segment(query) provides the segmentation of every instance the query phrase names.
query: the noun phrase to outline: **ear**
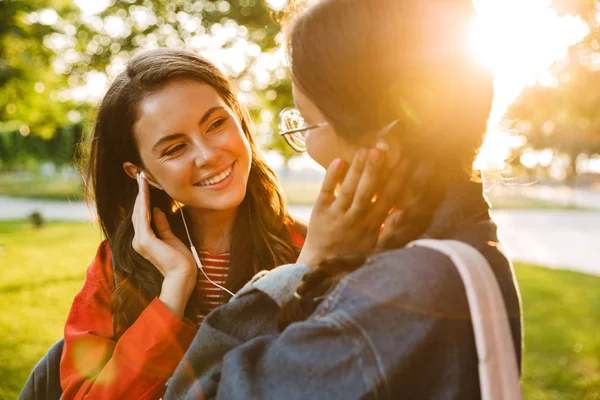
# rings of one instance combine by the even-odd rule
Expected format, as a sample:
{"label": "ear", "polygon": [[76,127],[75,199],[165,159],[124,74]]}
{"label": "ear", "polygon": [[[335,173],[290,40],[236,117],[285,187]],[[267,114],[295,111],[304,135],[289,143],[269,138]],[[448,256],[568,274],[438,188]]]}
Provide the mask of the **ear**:
{"label": "ear", "polygon": [[150,185],[160,190],[164,190],[154,179],[154,178],[135,165],[129,162],[123,162],[123,168],[127,175],[133,179],[137,180],[137,175],[143,172],[146,179]]}
{"label": "ear", "polygon": [[391,168],[401,161],[401,144],[396,134],[391,133],[399,121],[396,120],[385,126],[377,133],[375,147],[381,150],[386,154],[387,166]]}
{"label": "ear", "polygon": [[124,162],[123,164],[123,168],[126,174],[130,177],[135,180],[137,180],[137,176],[142,170],[135,165],[129,162]]}
{"label": "ear", "polygon": [[402,151],[401,144],[399,139],[393,135],[389,135],[386,137],[381,137],[377,139],[375,147],[383,151],[384,151],[387,162],[387,166],[391,168],[396,165],[401,161],[402,155]]}

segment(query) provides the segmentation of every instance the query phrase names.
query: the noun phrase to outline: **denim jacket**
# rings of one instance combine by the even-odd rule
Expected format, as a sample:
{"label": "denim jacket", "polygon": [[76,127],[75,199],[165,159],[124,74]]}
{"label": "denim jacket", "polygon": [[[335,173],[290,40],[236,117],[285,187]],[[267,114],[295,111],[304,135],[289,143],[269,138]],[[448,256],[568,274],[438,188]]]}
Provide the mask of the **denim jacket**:
{"label": "denim jacket", "polygon": [[[283,266],[255,277],[228,303],[209,314],[167,387],[165,399],[196,399],[200,398],[243,399],[480,399],[477,357],[472,326],[464,287],[456,268],[447,256],[428,248],[412,247],[377,254],[335,286],[309,319],[291,325],[281,333],[277,329],[276,318],[280,308],[292,295],[307,267],[295,264]],[[520,366],[522,345],[520,299],[512,267],[497,245],[496,225],[491,221],[480,184],[462,183],[448,193],[425,236],[464,241],[479,250],[490,264],[500,286],[509,315],[513,341]]]}

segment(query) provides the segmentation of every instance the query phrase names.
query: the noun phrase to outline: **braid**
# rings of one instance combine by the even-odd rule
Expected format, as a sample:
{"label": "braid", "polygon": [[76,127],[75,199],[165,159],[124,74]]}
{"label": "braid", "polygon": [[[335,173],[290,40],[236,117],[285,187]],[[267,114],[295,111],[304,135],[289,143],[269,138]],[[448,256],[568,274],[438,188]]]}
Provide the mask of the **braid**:
{"label": "braid", "polygon": [[284,304],[278,315],[278,326],[281,332],[291,323],[307,319],[315,310],[327,292],[346,275],[364,264],[367,254],[356,254],[354,255],[346,255],[334,256],[323,260],[315,270],[305,274],[296,291],[300,298],[294,297]]}
{"label": "braid", "polygon": [[[304,276],[296,291],[300,298],[294,297],[284,304],[278,316],[278,325],[281,332],[291,323],[307,319],[316,309],[327,292],[345,276],[363,265],[370,254],[347,254],[333,256],[322,261],[317,268]],[[401,248],[422,235],[432,222],[433,216],[440,204],[445,194],[445,186],[439,178],[439,172],[436,164],[432,162],[422,161],[411,177],[409,184],[415,194],[414,199],[404,212],[402,223],[392,235],[380,246],[380,250],[388,250]]]}

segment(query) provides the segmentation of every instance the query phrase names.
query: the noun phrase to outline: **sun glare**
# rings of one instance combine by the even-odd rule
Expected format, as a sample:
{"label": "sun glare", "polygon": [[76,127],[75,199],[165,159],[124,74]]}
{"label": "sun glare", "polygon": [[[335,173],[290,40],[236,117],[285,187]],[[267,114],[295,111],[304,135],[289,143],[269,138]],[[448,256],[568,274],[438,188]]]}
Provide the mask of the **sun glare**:
{"label": "sun glare", "polygon": [[495,168],[502,167],[503,162],[509,154],[511,143],[507,133],[501,131],[499,123],[508,106],[512,103],[526,85],[534,83],[538,74],[544,71],[556,60],[566,55],[568,47],[580,41],[589,31],[588,25],[578,17],[568,15],[564,17],[558,16],[548,0],[473,0],[477,10],[477,17],[473,24],[471,34],[471,47],[474,55],[494,72],[495,95],[493,108],[488,127],[488,136],[476,166],[480,168]]}

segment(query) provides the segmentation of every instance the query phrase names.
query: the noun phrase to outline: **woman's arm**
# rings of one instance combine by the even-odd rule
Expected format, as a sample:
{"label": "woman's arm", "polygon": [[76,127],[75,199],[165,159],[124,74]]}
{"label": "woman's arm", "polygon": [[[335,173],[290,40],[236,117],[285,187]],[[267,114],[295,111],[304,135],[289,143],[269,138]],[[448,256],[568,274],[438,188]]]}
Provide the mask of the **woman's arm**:
{"label": "woman's arm", "polygon": [[61,385],[64,391],[63,399],[103,398],[112,399],[129,398],[142,399],[157,399],[162,395],[165,383],[175,369],[192,340],[195,333],[195,327],[190,321],[177,319],[157,297],[151,302],[132,326],[116,341],[113,334],[112,315],[110,309],[110,296],[112,289],[112,271],[110,251],[107,244],[103,243],[88,270],[83,288],[76,296],[70,311],[65,328],[65,346],[61,360]]}

